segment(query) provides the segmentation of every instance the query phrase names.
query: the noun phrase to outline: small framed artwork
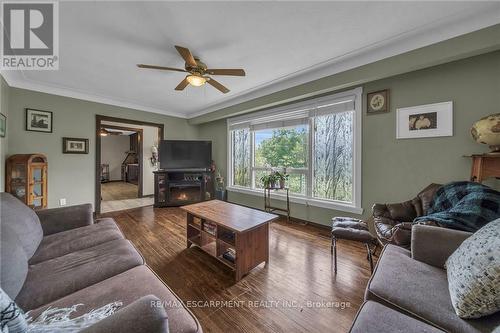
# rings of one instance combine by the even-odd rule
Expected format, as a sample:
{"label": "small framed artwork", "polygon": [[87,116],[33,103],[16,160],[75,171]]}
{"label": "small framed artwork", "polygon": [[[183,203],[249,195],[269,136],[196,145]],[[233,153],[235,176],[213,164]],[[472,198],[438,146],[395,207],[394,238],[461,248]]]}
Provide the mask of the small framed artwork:
{"label": "small framed artwork", "polygon": [[388,112],[390,111],[389,104],[389,89],[382,90],[373,92],[367,94],[367,114],[375,114]]}
{"label": "small framed artwork", "polygon": [[4,114],[0,113],[0,137],[2,137],[2,138],[6,136],[6,116]]}
{"label": "small framed artwork", "polygon": [[73,138],[63,137],[63,153],[66,154],[88,154],[89,143],[89,139],[79,138]]}
{"label": "small framed artwork", "polygon": [[29,131],[52,133],[53,116],[53,112],[40,110],[26,108],[26,130]]}
{"label": "small framed artwork", "polygon": [[433,137],[452,136],[453,134],[453,102],[449,101],[450,102],[437,103],[397,109],[397,118],[396,135],[397,139]]}

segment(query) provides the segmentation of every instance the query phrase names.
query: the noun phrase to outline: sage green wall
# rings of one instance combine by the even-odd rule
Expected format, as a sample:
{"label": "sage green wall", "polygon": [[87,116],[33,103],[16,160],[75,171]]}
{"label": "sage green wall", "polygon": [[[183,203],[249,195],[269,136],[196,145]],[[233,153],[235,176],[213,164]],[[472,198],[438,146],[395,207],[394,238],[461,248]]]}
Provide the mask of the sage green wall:
{"label": "sage green wall", "polygon": [[[363,89],[364,93],[363,104],[365,104],[366,92],[382,89],[390,89],[391,111],[385,114],[366,115],[366,105],[363,106],[362,185],[362,204],[365,218],[370,214],[372,205],[377,202],[397,202],[411,198],[421,189],[432,182],[443,183],[451,181],[468,179],[470,170],[470,160],[461,156],[465,154],[487,152],[487,147],[476,143],[470,138],[469,129],[474,122],[485,115],[499,112],[500,73],[500,51],[486,54],[364,84]],[[454,101],[454,135],[450,137],[396,140],[396,108],[446,101]],[[214,140],[214,158],[222,173],[226,176],[227,158],[227,140],[226,119],[200,125],[199,132],[200,138]],[[297,204],[292,204],[292,215],[299,218],[328,225],[332,216],[345,215],[353,215],[332,210]],[[263,208],[263,198],[237,193],[229,192],[229,200],[241,204]],[[500,182],[491,180],[488,184],[499,189]]]}
{"label": "sage green wall", "polygon": [[[49,207],[59,207],[59,198],[67,198],[67,205],[86,203],[94,203],[95,179],[95,128],[96,114],[157,123],[163,123],[165,127],[164,138],[173,139],[192,139],[197,138],[198,132],[196,127],[188,124],[184,119],[92,102],[10,87],[9,117],[8,154],[29,153],[39,152],[47,155],[49,165],[48,179]],[[30,132],[25,130],[25,108],[30,108],[53,111],[53,133]],[[62,137],[88,138],[90,141],[89,154],[62,154]]]}
{"label": "sage green wall", "polygon": [[477,55],[500,50],[500,24],[486,28],[430,45],[347,70],[333,75],[327,76],[266,95],[208,113],[189,119],[190,124],[200,124],[258,110],[264,107],[270,107],[310,97],[319,93],[324,93],[336,91],[357,85],[363,85],[373,81],[443,64]]}
{"label": "sage green wall", "polygon": [[[2,77],[0,75],[0,112],[7,117],[7,123],[9,123],[8,111],[8,107],[9,97],[10,88]],[[8,139],[6,134],[5,138],[0,138],[0,192],[4,190],[5,184],[4,186],[5,178],[5,159],[7,148]],[[9,130],[9,126],[7,124],[7,130]]]}

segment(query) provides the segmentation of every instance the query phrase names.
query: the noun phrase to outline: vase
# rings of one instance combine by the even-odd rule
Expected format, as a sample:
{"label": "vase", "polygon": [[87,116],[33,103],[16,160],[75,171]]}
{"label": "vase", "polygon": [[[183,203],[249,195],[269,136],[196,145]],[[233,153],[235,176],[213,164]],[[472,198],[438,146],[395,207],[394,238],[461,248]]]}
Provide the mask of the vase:
{"label": "vase", "polygon": [[474,124],[471,130],[471,134],[475,141],[479,143],[487,144],[490,148],[492,153],[500,153],[500,113],[496,113],[482,118]]}

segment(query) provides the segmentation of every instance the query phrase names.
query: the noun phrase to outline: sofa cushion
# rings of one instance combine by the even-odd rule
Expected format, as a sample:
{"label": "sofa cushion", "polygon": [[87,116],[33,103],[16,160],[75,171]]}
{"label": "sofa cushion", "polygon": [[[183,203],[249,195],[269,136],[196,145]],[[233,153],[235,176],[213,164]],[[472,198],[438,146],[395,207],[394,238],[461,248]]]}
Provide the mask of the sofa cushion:
{"label": "sofa cushion", "polygon": [[437,333],[442,331],[421,321],[394,310],[379,303],[368,301],[362,305],[350,330],[351,333],[378,333],[383,332],[428,333]]}
{"label": "sofa cushion", "polygon": [[0,195],[0,220],[2,221],[2,225],[8,225],[16,232],[28,259],[32,257],[41,242],[43,235],[42,227],[38,218],[34,211],[27,206],[18,199],[8,193],[2,192]]}
{"label": "sofa cushion", "polygon": [[487,224],[463,242],[455,252],[451,254],[446,263],[450,294],[452,303],[456,313],[462,318],[477,318],[494,313],[500,310],[500,218]]}
{"label": "sofa cushion", "polygon": [[78,204],[80,205],[67,206],[55,208],[37,210],[36,213],[40,221],[45,236],[69,230],[90,225],[94,223],[92,204]]}
{"label": "sofa cushion", "polygon": [[475,320],[465,320],[458,317],[452,307],[445,270],[415,260],[410,257],[410,251],[391,245],[387,245],[377,264],[375,271],[370,280],[366,292],[366,299],[379,302],[397,309],[447,331],[458,332],[490,332],[500,324],[500,313]]}
{"label": "sofa cushion", "polygon": [[185,307],[174,293],[146,266],[142,265],[134,268],[108,279],[71,294],[34,310],[30,311],[29,315],[35,318],[49,307],[68,307],[75,304],[81,304],[71,316],[72,317],[79,316],[93,309],[115,301],[122,301],[124,307],[138,299],[146,295],[153,295],[159,298],[168,316],[169,331],[172,333],[190,333],[201,332],[201,328],[198,322],[190,311]]}
{"label": "sofa cushion", "polygon": [[30,264],[34,264],[51,259],[65,255],[69,253],[88,248],[116,239],[123,239],[123,235],[112,218],[100,219],[99,223],[66,231],[61,232],[44,237],[39,247],[33,256],[29,261]]}
{"label": "sofa cushion", "polygon": [[120,239],[101,244],[94,247],[78,251],[33,265],[30,265],[25,283],[15,300],[20,307],[26,311],[40,306],[118,274],[145,262],[129,241]]}
{"label": "sofa cushion", "polygon": [[1,265],[0,272],[0,284],[2,288],[9,297],[15,298],[21,289],[27,275],[28,269],[28,260],[15,231],[7,225],[1,224],[0,239],[0,261]]}

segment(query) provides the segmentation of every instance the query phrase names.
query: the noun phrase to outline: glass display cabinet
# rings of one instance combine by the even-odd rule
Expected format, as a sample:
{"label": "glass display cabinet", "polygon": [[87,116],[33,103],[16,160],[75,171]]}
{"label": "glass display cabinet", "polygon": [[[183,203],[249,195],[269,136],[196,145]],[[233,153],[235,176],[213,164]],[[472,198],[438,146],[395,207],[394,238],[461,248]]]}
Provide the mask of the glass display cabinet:
{"label": "glass display cabinet", "polygon": [[36,209],[46,208],[48,203],[47,186],[47,158],[41,154],[17,154],[9,157],[6,161],[6,192],[10,193],[22,201],[31,208]]}

